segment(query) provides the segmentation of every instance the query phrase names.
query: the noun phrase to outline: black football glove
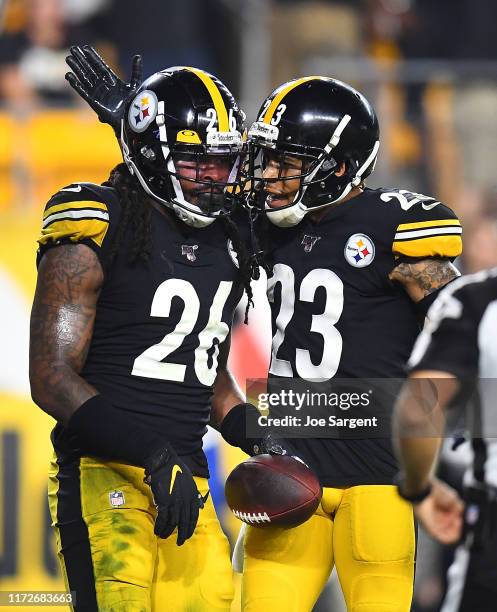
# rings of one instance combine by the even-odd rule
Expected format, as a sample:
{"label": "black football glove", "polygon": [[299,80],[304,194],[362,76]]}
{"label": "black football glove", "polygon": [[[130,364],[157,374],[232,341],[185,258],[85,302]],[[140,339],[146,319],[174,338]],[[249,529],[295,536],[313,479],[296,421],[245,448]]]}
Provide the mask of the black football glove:
{"label": "black football glove", "polygon": [[299,460],[303,463],[292,444],[286,439],[280,437],[271,431],[267,431],[267,427],[263,427],[259,424],[260,412],[253,404],[247,403],[242,403],[233,407],[226,415],[220,424],[220,432],[225,441],[231,445],[240,448],[246,453],[251,456],[262,454],[285,455],[291,456]]}
{"label": "black football glove", "polygon": [[145,481],[151,488],[157,512],[157,516],[155,522],[154,533],[161,538],[168,538],[177,526],[177,545],[180,546],[193,535],[198,520],[199,510],[203,507],[208,495],[203,498],[197,487],[190,470],[170,446],[166,445],[163,449],[156,452],[147,460],[145,470]]}
{"label": "black football glove", "polygon": [[100,121],[111,126],[118,137],[120,136],[120,127],[127,101],[135,93],[142,81],[142,59],[140,55],[134,55],[132,63],[132,70],[130,82],[126,83],[118,77],[95,50],[94,48],[86,45],[82,47],[73,45],[70,49],[70,55],[66,57],[66,62],[71,69],[65,76],[71,86],[89,105],[96,113]]}

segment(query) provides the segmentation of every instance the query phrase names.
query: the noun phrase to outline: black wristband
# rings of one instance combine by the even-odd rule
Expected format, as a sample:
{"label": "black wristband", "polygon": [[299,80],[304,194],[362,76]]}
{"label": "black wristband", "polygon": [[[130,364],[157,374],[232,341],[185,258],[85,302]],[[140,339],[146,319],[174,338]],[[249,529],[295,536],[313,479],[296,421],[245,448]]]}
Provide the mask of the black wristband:
{"label": "black wristband", "polygon": [[67,433],[76,437],[82,454],[121,461],[146,468],[148,458],[168,443],[153,430],[145,428],[139,420],[130,413],[116,408],[99,393],[82,404],[71,417],[66,427]]}
{"label": "black wristband", "polygon": [[248,438],[247,435],[247,424],[250,423],[250,429],[253,430],[258,427],[258,421],[260,413],[255,406],[249,403],[245,403],[237,405],[230,410],[221,423],[220,428],[220,432],[225,441],[232,445],[240,448],[249,455],[253,455],[259,452],[259,447],[263,432],[261,427],[261,436]]}
{"label": "black wristband", "polygon": [[414,504],[419,503],[425,500],[430,494],[432,490],[432,484],[430,481],[425,488],[417,493],[410,495],[405,493],[404,488],[404,475],[400,472],[394,479],[394,483],[397,487],[399,496],[405,500],[409,502]]}

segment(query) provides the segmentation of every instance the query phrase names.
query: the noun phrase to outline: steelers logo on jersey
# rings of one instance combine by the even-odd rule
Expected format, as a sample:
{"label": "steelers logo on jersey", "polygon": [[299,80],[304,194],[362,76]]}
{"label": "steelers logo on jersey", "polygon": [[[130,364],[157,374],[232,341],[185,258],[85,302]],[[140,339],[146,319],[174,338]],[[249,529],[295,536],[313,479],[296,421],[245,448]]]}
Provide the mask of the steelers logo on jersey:
{"label": "steelers logo on jersey", "polygon": [[350,236],[346,243],[344,250],[344,256],[348,263],[354,267],[361,268],[370,265],[375,256],[375,247],[373,241],[367,235],[358,233]]}
{"label": "steelers logo on jersey", "polygon": [[144,132],[157,115],[158,103],[157,98],[154,92],[146,90],[138,94],[133,101],[129,109],[128,116],[128,121],[132,130],[136,132]]}

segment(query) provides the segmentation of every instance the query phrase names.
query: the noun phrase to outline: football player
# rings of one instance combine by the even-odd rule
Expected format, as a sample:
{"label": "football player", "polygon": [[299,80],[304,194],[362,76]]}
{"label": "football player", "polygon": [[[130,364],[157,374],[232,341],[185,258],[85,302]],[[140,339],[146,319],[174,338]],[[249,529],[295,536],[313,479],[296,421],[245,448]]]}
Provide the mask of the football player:
{"label": "football player", "polygon": [[[429,311],[429,322],[418,339],[408,363],[410,374],[397,403],[394,415],[394,440],[402,471],[397,480],[400,494],[414,502],[415,514],[430,534],[445,544],[459,542],[453,563],[448,573],[448,590],[441,610],[445,612],[490,612],[495,609],[497,570],[497,474],[495,428],[497,424],[495,413],[495,381],[497,373],[497,349],[495,341],[497,329],[497,268],[460,278],[443,292]],[[465,474],[463,500],[444,483],[433,477],[444,432],[445,418],[449,407],[468,403],[468,426],[472,439],[473,461]],[[428,412],[426,401],[430,396],[434,399]]]}
{"label": "football player", "polygon": [[229,610],[233,594],[229,549],[208,494],[208,467],[201,443],[212,408],[221,413],[243,401],[230,376],[226,364],[232,315],[244,288],[250,293],[247,257],[230,216],[243,148],[243,115],[229,90],[216,78],[197,68],[175,67],[158,72],[140,84],[140,59],[135,59],[131,83],[122,83],[91,49],[74,48],[71,53],[71,84],[99,107],[99,114],[118,131],[125,164],[118,165],[104,184],[75,183],[62,188],[46,203],[38,253],[38,279],[31,320],[30,376],[33,401],[58,421],[52,435],[55,452],[50,474],[49,501],[61,565],[68,589],[76,593],[75,609],[88,611]]}
{"label": "football player", "polygon": [[[461,225],[453,212],[434,198],[402,189],[369,189],[364,183],[375,167],[379,146],[379,127],[375,112],[364,96],[348,85],[331,78],[314,76],[285,82],[265,100],[248,134],[251,151],[250,178],[255,184],[251,204],[263,212],[268,263],[272,273],[267,284],[272,313],[273,339],[269,378],[327,381],[336,378],[403,378],[405,364],[428,307],[442,287],[459,275],[451,261],[461,253]],[[348,610],[402,612],[410,610],[414,576],[415,534],[412,506],[398,496],[392,480],[397,469],[390,439],[364,433],[362,439],[294,438],[288,451],[299,456],[318,474],[323,488],[322,502],[312,519],[290,530],[246,528],[243,582],[243,609],[250,612],[311,610],[335,565]],[[250,452],[250,445],[236,434],[235,417],[244,418],[240,409],[230,412],[231,441]]]}

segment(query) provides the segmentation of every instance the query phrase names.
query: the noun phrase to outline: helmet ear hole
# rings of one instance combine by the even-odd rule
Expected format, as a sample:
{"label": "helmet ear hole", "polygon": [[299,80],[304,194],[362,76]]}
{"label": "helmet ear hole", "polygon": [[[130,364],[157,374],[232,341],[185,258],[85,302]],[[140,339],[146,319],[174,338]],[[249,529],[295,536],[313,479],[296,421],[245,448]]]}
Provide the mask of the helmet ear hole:
{"label": "helmet ear hole", "polygon": [[154,161],[156,159],[156,155],[152,148],[150,146],[144,145],[140,150],[141,155],[146,159],[150,161]]}
{"label": "helmet ear hole", "polygon": [[342,177],[347,175],[350,171],[351,167],[350,168],[350,163],[346,160],[341,160],[336,162],[336,165],[334,169],[334,175],[337,177]]}
{"label": "helmet ear hole", "polygon": [[329,158],[324,160],[320,169],[321,172],[325,172],[327,173],[335,169],[338,165],[337,161],[333,158]]}

